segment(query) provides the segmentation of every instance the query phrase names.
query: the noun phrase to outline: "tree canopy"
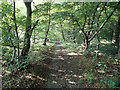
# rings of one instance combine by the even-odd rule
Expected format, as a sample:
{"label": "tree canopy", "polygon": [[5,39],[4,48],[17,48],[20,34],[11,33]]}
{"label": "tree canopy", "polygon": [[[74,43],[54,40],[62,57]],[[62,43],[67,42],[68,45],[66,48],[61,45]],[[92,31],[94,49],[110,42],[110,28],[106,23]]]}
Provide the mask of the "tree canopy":
{"label": "tree canopy", "polygon": [[[117,81],[119,73],[118,66],[119,68],[120,52],[120,40],[119,42],[120,34],[120,2],[63,2],[56,2],[51,0],[46,2],[38,3],[33,0],[23,0],[24,7],[20,7],[17,2],[13,1],[9,2],[1,2],[0,6],[2,11],[0,14],[2,16],[0,29],[2,30],[2,59],[6,64],[8,68],[7,70],[10,70],[14,72],[25,70],[30,67],[31,62],[42,61],[40,62],[44,67],[44,60],[48,60],[45,62],[49,62],[48,56],[49,57],[53,58],[55,54],[49,54],[53,51],[57,53],[58,57],[54,57],[61,60],[66,59],[64,60],[70,59],[69,55],[65,55],[59,56],[60,53],[65,54],[69,52],[74,53],[72,52],[79,54],[76,58],[79,59],[84,63],[83,65],[88,65],[88,63],[92,63],[94,67],[90,66],[92,71],[88,70],[85,74],[84,72],[84,76],[89,82],[93,84],[92,77],[95,79],[93,74],[97,73],[106,72],[106,77],[100,81],[106,84],[101,87],[106,87],[111,88],[111,85],[118,87],[119,80]],[[107,74],[112,72],[115,77],[113,81],[107,82]],[[54,65],[58,65],[61,63],[55,62],[58,63]],[[73,58],[76,55],[72,55]],[[79,55],[83,55],[80,58]],[[84,56],[87,59],[83,59]],[[77,61],[75,58],[75,64]],[[59,44],[62,45],[63,46],[59,46]],[[91,75],[89,78],[89,74]],[[70,64],[65,64],[68,65]],[[96,86],[97,87],[97,83]]]}

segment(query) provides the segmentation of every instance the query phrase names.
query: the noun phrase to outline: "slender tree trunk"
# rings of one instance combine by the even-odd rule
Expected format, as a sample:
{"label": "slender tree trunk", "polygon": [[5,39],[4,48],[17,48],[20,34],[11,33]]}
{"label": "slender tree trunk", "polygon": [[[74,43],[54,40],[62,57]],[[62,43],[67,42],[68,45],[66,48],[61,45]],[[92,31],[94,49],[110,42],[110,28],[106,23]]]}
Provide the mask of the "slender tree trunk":
{"label": "slender tree trunk", "polygon": [[35,39],[36,41],[35,35],[35,31],[34,29],[34,34],[32,40],[32,50],[34,50],[35,44]]}
{"label": "slender tree trunk", "polygon": [[112,40],[112,44],[115,44],[115,30],[113,30],[113,35]]}
{"label": "slender tree trunk", "polygon": [[64,41],[66,41],[64,34],[64,31],[62,29],[62,36]]}
{"label": "slender tree trunk", "polygon": [[34,33],[34,39],[33,43],[35,44],[36,39],[35,34],[35,30]]}
{"label": "slender tree trunk", "polygon": [[62,23],[60,23],[61,27],[62,37],[64,41],[66,40],[64,35],[64,31],[62,29]]}
{"label": "slender tree trunk", "polygon": [[119,46],[119,42],[120,34],[120,15],[118,18],[118,23],[117,28],[115,34],[116,32],[115,38],[115,42],[116,40],[115,44],[118,46]]}
{"label": "slender tree trunk", "polygon": [[48,11],[49,18],[48,25],[48,29],[47,29],[44,41],[43,45],[46,45],[48,33],[50,28],[50,22],[51,24],[50,19],[50,8]]}
{"label": "slender tree trunk", "polygon": [[120,35],[119,37],[120,31],[120,27],[119,29],[120,25],[120,15],[118,18],[118,23],[117,27],[113,32],[112,44],[114,44],[118,46],[119,46],[119,39]]}
{"label": "slender tree trunk", "polygon": [[100,38],[99,34],[97,34],[98,44],[98,49],[100,46]]}
{"label": "slender tree trunk", "polygon": [[[119,44],[118,49],[119,47],[118,52],[118,59],[120,62],[120,42],[119,40]],[[120,17],[119,15],[118,26],[118,30],[120,30]],[[118,87],[120,87],[120,76],[118,79]],[[120,73],[120,70],[118,66],[118,73]],[[118,37],[118,39],[119,39],[119,38]]]}
{"label": "slender tree trunk", "polygon": [[114,31],[115,30],[111,29],[111,36],[110,34],[111,38],[110,36],[111,43],[113,38],[113,33]]}
{"label": "slender tree trunk", "polygon": [[24,41],[24,45],[21,53],[21,56],[28,56],[28,54],[30,47],[30,39],[32,34],[31,25],[31,19],[32,11],[31,6],[31,2],[24,2],[27,9],[27,13],[26,24],[26,29]]}
{"label": "slender tree trunk", "polygon": [[[9,37],[10,39],[10,43],[12,44],[13,48],[13,53],[11,61],[12,64],[14,61],[14,60],[16,53],[16,47],[15,47],[13,42],[11,38],[11,33]],[[9,27],[8,31],[10,34],[11,27]]]}
{"label": "slender tree trunk", "polygon": [[16,55],[16,49],[17,48],[13,47],[13,52],[12,59],[11,60],[13,64],[14,60],[14,59]]}
{"label": "slender tree trunk", "polygon": [[73,38],[73,43],[76,43],[75,39],[75,35]]}
{"label": "slender tree trunk", "polygon": [[90,44],[88,40],[89,39],[88,36],[85,36],[85,41],[86,49],[88,49],[89,44]]}
{"label": "slender tree trunk", "polygon": [[48,33],[50,28],[49,29],[50,25],[50,18],[49,20],[48,27],[45,37],[43,45],[46,45]]}
{"label": "slender tree trunk", "polygon": [[72,33],[73,31],[73,39],[72,37],[73,43],[76,43],[75,38],[76,40],[74,29],[75,31],[74,27]]}
{"label": "slender tree trunk", "polygon": [[13,12],[15,26],[15,30],[17,38],[18,39],[17,42],[18,54],[19,57],[19,41],[18,30],[16,29],[18,29],[16,21],[15,8],[15,0],[14,2],[14,14]]}

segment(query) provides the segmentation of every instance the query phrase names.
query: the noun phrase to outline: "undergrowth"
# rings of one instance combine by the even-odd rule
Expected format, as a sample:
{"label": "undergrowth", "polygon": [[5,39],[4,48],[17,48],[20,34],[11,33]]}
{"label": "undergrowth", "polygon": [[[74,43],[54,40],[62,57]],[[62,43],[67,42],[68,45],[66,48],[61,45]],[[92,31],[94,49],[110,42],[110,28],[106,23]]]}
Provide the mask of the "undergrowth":
{"label": "undergrowth", "polygon": [[[102,48],[96,49],[98,48],[93,47],[85,51],[84,54],[88,59],[87,66],[89,68],[86,68],[86,74],[85,72],[84,76],[89,83],[92,87],[111,88],[119,88],[118,81],[119,83],[119,80],[120,76],[119,78],[120,73],[118,72],[119,68],[120,62],[119,63],[115,54],[115,50],[114,48],[117,48],[113,46],[111,47],[108,48],[111,48],[112,49],[105,49],[105,52],[103,51],[104,49],[106,47],[104,44],[105,47],[100,47]],[[114,50],[114,51],[113,53],[113,48]],[[107,44],[107,48],[108,46]],[[108,52],[110,53],[107,53]]]}
{"label": "undergrowth", "polygon": [[[50,63],[50,55],[52,52],[52,46],[46,46],[40,45],[42,46],[39,46],[35,48],[31,48],[29,52],[29,55],[27,59],[22,59],[21,57],[17,57],[17,55],[12,62],[11,59],[12,52],[8,56],[7,55],[9,54],[5,54],[11,49],[5,49],[3,55],[4,53],[5,60],[1,63],[3,63],[3,73],[2,71],[3,77],[3,88],[12,88],[21,87],[19,88],[23,87],[26,88],[35,87],[39,86],[39,87],[43,86],[43,82],[45,81],[38,80],[38,77],[44,78],[48,77],[49,66],[48,66]],[[31,77],[32,78],[31,79],[27,79],[26,76],[27,76]],[[32,80],[33,77],[36,77],[34,82],[34,80]],[[29,75],[31,71],[31,75],[29,76]],[[32,68],[35,67],[35,69]],[[38,85],[36,84],[37,82],[38,84]],[[45,71],[48,70],[47,72]],[[10,57],[8,58],[6,57]],[[24,76],[23,74],[24,72]],[[8,51],[5,51],[6,50]],[[40,76],[37,76],[38,75]]]}

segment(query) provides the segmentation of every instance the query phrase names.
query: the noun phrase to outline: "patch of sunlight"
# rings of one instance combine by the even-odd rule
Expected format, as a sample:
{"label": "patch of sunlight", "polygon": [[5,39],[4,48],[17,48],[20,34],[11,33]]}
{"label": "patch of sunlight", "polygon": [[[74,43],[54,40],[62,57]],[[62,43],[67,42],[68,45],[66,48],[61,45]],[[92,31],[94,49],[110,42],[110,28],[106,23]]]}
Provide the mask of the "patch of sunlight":
{"label": "patch of sunlight", "polygon": [[66,81],[70,81],[71,80],[67,78]]}
{"label": "patch of sunlight", "polygon": [[33,80],[34,80],[36,79],[31,76],[25,76],[25,78]]}
{"label": "patch of sunlight", "polygon": [[66,74],[65,77],[71,77],[71,75]]}
{"label": "patch of sunlight", "polygon": [[102,53],[98,53],[98,55],[102,55]]}
{"label": "patch of sunlight", "polygon": [[43,81],[47,81],[47,80],[41,77],[37,76],[37,78]]}
{"label": "patch of sunlight", "polygon": [[77,53],[71,52],[71,53],[66,54],[68,55],[79,55]]}
{"label": "patch of sunlight", "polygon": [[72,84],[76,84],[76,82],[72,81],[68,81],[68,83]]}
{"label": "patch of sunlight", "polygon": [[58,70],[58,72],[65,72],[67,70]]}
{"label": "patch of sunlight", "polygon": [[50,74],[54,77],[56,77],[56,75],[54,74]]}
{"label": "patch of sunlight", "polygon": [[79,52],[78,56],[79,55],[83,55],[83,53]]}
{"label": "patch of sunlight", "polygon": [[96,70],[100,73],[105,73],[105,71],[103,70]]}
{"label": "patch of sunlight", "polygon": [[74,75],[73,76],[73,77],[82,78],[84,76]]}
{"label": "patch of sunlight", "polygon": [[0,75],[0,78],[4,76]]}
{"label": "patch of sunlight", "polygon": [[61,51],[65,52],[68,50],[65,49]]}
{"label": "patch of sunlight", "polygon": [[69,71],[72,72],[74,71]]}
{"label": "patch of sunlight", "polygon": [[61,56],[58,56],[58,59],[64,60],[65,59]]}
{"label": "patch of sunlight", "polygon": [[102,40],[101,43],[104,44],[110,44],[111,42],[106,40]]}
{"label": "patch of sunlight", "polygon": [[41,77],[30,74],[24,77],[28,79],[34,80],[38,79],[43,81],[47,81],[47,80]]}
{"label": "patch of sunlight", "polygon": [[39,51],[32,51],[35,53],[41,52]]}
{"label": "patch of sunlight", "polygon": [[84,76],[78,76],[78,78],[82,78]]}
{"label": "patch of sunlight", "polygon": [[5,70],[6,73],[9,74],[12,72]]}
{"label": "patch of sunlight", "polygon": [[106,76],[113,77],[113,75],[112,75],[108,75]]}
{"label": "patch of sunlight", "polygon": [[4,60],[5,61],[1,60],[0,59],[0,63],[4,64],[4,63],[8,62]]}
{"label": "patch of sunlight", "polygon": [[73,77],[77,77],[77,75],[73,75]]}
{"label": "patch of sunlight", "polygon": [[54,83],[58,83],[56,81],[52,81]]}
{"label": "patch of sunlight", "polygon": [[62,51],[60,50],[54,50],[57,52]]}

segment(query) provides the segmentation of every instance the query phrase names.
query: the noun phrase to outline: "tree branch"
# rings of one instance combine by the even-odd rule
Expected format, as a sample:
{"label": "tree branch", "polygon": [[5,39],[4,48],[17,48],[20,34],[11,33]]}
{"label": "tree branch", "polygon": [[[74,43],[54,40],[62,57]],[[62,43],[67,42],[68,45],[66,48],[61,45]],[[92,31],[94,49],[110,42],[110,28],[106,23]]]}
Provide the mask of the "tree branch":
{"label": "tree branch", "polygon": [[97,28],[99,25],[99,21],[101,14],[105,8],[105,7],[107,4],[107,2],[106,2],[103,7],[102,10],[101,10],[97,20]]}
{"label": "tree branch", "polygon": [[33,30],[36,26],[39,21],[38,19],[35,24],[33,26],[31,30],[32,32]]}
{"label": "tree branch", "polygon": [[89,43],[92,39],[93,41],[93,39],[100,31],[103,27],[113,14],[116,10],[117,8],[118,5],[119,7],[120,2],[118,2],[117,6],[116,6],[109,16],[108,17],[102,24],[97,31],[98,32],[95,32],[93,36],[89,39]]}
{"label": "tree branch", "polygon": [[84,23],[82,29],[81,29],[85,36],[86,36],[86,32],[85,34],[84,30],[86,23],[87,16],[86,15],[87,15],[87,11],[85,12],[85,16],[84,19],[85,17]]}
{"label": "tree branch", "polygon": [[99,6],[99,4],[98,4],[95,9],[95,11],[94,11],[92,20],[91,24],[92,26],[95,18],[95,17],[97,10],[97,9]]}

